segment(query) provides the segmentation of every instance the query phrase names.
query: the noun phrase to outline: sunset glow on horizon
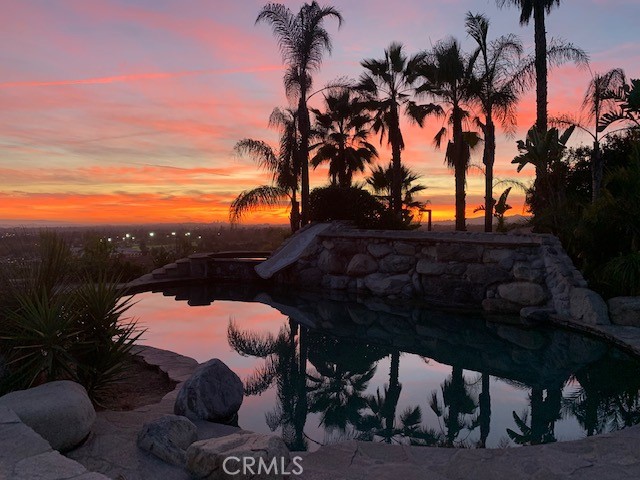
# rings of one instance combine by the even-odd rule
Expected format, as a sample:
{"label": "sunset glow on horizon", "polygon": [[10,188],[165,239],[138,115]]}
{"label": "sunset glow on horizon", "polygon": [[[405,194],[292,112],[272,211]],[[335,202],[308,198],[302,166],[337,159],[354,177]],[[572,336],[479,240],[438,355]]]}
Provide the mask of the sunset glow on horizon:
{"label": "sunset glow on horizon", "polygon": [[[260,171],[250,159],[235,156],[232,146],[242,138],[263,139],[276,146],[278,135],[266,125],[273,107],[288,105],[282,83],[283,70],[277,43],[268,26],[253,23],[265,0],[226,2],[211,0],[25,0],[5,2],[0,33],[0,150],[0,223],[52,221],[85,224],[227,221],[230,202],[242,191],[270,182],[270,174]],[[440,39],[455,35],[468,53],[474,46],[463,30],[466,11],[485,13],[491,20],[490,39],[512,32],[520,37],[528,54],[533,51],[533,26],[520,27],[516,8],[497,9],[495,0],[440,2],[436,7],[420,0],[398,2],[334,0],[318,2],[337,7],[345,19],[342,29],[330,20],[325,26],[332,36],[333,50],[313,79],[316,90],[337,77],[359,78],[363,58],[381,58],[390,41],[401,41],[409,55],[429,48]],[[565,0],[547,16],[548,37],[559,37],[584,49],[591,56],[590,72],[603,72],[621,66],[629,78],[640,78],[640,40],[637,33],[640,4],[637,0]],[[402,125],[406,148],[402,155],[403,162],[423,176],[420,181],[429,188],[417,199],[429,202],[435,221],[454,217],[454,175],[443,165],[444,151],[435,149],[431,140],[442,125],[442,119],[429,118],[424,130],[405,121]],[[551,70],[549,80],[549,115],[576,113],[592,73],[567,65]],[[527,93],[518,105],[518,125],[515,135],[498,137],[495,178],[531,182],[533,171],[529,166],[519,175],[510,161],[517,153],[516,140],[522,138],[535,119],[534,92]],[[468,177],[467,216],[484,201],[484,176],[473,167]],[[286,207],[250,213],[244,223],[288,224],[288,213]],[[511,214],[523,214],[523,193],[514,191],[510,197]],[[311,173],[311,188],[328,183],[326,167]],[[390,149],[372,135],[383,165],[390,161]],[[589,137],[576,135],[572,144],[588,143]],[[481,149],[471,157],[474,164],[482,164]],[[303,1],[284,1],[295,12]],[[320,94],[310,105],[319,106]]]}

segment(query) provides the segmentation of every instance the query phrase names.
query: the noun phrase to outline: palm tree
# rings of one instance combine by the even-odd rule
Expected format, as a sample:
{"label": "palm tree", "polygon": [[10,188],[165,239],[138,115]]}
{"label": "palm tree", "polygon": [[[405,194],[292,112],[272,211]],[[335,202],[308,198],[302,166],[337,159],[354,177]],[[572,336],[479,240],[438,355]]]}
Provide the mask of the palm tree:
{"label": "palm tree", "polygon": [[260,167],[270,172],[273,176],[271,185],[263,185],[240,193],[232,203],[230,207],[230,223],[236,223],[248,212],[258,208],[280,205],[282,201],[288,199],[291,205],[290,224],[293,233],[299,228],[299,204],[297,200],[297,194],[300,176],[300,169],[298,152],[297,117],[297,112],[290,109],[283,110],[275,108],[270,117],[269,125],[281,129],[280,144],[277,153],[265,142],[260,140],[244,139],[237,142],[234,148],[237,154],[249,156],[255,160]]}
{"label": "palm tree", "polygon": [[331,91],[325,97],[325,112],[315,109],[311,109],[315,116],[314,135],[319,138],[320,144],[311,162],[314,168],[324,162],[329,162],[329,174],[332,184],[345,188],[350,187],[355,173],[365,171],[365,164],[370,164],[378,155],[376,148],[367,141],[372,120],[365,109],[361,98],[353,94],[351,90],[345,88]]}
{"label": "palm tree", "polygon": [[273,432],[281,426],[283,439],[291,450],[303,451],[307,449],[307,442],[304,430],[307,415],[308,395],[306,384],[307,373],[306,368],[307,361],[306,344],[306,329],[289,319],[288,325],[283,326],[277,335],[259,333],[239,330],[233,321],[229,323],[227,333],[229,345],[242,356],[250,356],[265,359],[264,364],[260,366],[243,382],[245,395],[261,395],[273,385],[276,386],[278,402],[273,411],[265,414],[266,423]]}
{"label": "palm tree", "polygon": [[514,5],[520,9],[520,25],[528,25],[533,16],[534,24],[535,58],[536,84],[536,100],[537,110],[536,127],[539,132],[546,132],[547,128],[547,57],[547,45],[545,21],[545,14],[548,14],[554,6],[560,6],[560,0],[497,0],[497,4],[501,8],[506,5]]}
{"label": "palm tree", "polygon": [[301,200],[302,206],[301,219],[304,226],[309,220],[309,142],[311,127],[307,102],[307,96],[312,86],[312,73],[318,71],[321,65],[324,52],[331,52],[332,46],[330,36],[324,26],[325,18],[335,17],[340,27],[343,19],[338,10],[329,6],[320,7],[315,0],[310,4],[304,3],[296,15],[284,4],[268,3],[260,12],[255,23],[265,22],[271,25],[274,34],[277,39],[283,61],[287,66],[284,78],[285,91],[290,100],[297,101],[298,128],[300,135],[299,162],[301,169]]}
{"label": "palm tree", "polygon": [[[422,202],[414,200],[414,196],[427,188],[425,185],[413,183],[419,180],[422,177],[405,166],[401,165],[401,188],[402,200],[401,204],[403,208],[402,214],[403,218],[408,216],[412,209],[421,209],[429,202]],[[366,183],[370,186],[381,200],[385,201],[390,209],[392,205],[392,188],[394,175],[393,164],[390,162],[386,168],[379,165],[374,169],[371,170],[370,176],[366,179]]]}
{"label": "palm tree", "polygon": [[552,181],[551,173],[556,165],[561,162],[567,143],[575,128],[573,125],[561,133],[557,128],[551,128],[542,136],[535,127],[531,127],[524,142],[520,139],[517,143],[520,154],[513,159],[511,163],[518,164],[517,171],[519,172],[529,163],[535,166],[537,174],[532,190],[528,194],[528,202],[537,224],[551,229],[552,233],[556,233],[561,230],[563,219],[560,215],[560,207],[564,200],[565,186]]}
{"label": "palm tree", "polygon": [[574,126],[591,136],[593,143],[591,154],[592,191],[592,202],[599,197],[602,186],[604,167],[601,148],[601,142],[608,136],[620,130],[609,130],[606,134],[605,131],[618,120],[614,113],[617,103],[615,95],[626,83],[625,75],[622,69],[616,68],[602,74],[595,74],[591,81],[583,99],[582,108],[583,118],[574,118],[568,114],[555,119],[556,123]]}
{"label": "palm tree", "polygon": [[433,391],[429,403],[432,410],[440,420],[441,417],[444,423],[443,432],[445,437],[444,445],[448,447],[454,447],[456,443],[457,438],[463,429],[474,430],[478,424],[477,418],[468,418],[478,408],[478,404],[469,389],[469,384],[467,383],[463,373],[463,369],[458,366],[453,366],[451,376],[442,382],[441,389],[442,400],[441,402],[437,391]]}
{"label": "palm tree", "polygon": [[321,422],[327,430],[338,430],[345,433],[348,427],[356,427],[359,423],[362,410],[367,407],[367,396],[365,392],[376,371],[376,363],[387,353],[378,347],[353,340],[310,332],[309,339],[309,362],[314,366],[316,371],[307,374],[309,394],[309,412],[321,412]]}
{"label": "palm tree", "polygon": [[466,17],[466,29],[468,33],[476,42],[478,46],[474,55],[479,55],[479,61],[477,67],[479,79],[478,102],[484,115],[484,121],[477,122],[484,135],[484,145],[483,162],[485,166],[485,232],[492,232],[493,200],[493,168],[495,160],[496,140],[494,117],[509,131],[515,124],[515,109],[518,99],[516,87],[512,81],[515,66],[513,62],[518,61],[523,51],[521,42],[514,35],[502,36],[491,42],[488,39],[489,20],[482,14],[472,15],[469,11]]}
{"label": "palm tree", "polygon": [[405,146],[400,126],[400,115],[403,108],[409,119],[422,126],[426,115],[438,109],[433,105],[418,105],[412,99],[413,87],[425,58],[425,54],[421,53],[408,57],[404,54],[402,44],[393,42],[385,51],[383,59],[366,59],[361,62],[366,71],[361,75],[358,87],[368,98],[368,108],[374,113],[373,130],[380,135],[380,143],[386,137],[392,151],[393,178],[391,193],[391,206],[394,213],[400,217],[402,209],[402,172],[401,153]]}
{"label": "palm tree", "polygon": [[[421,72],[424,83],[416,89],[416,93],[426,95],[439,101],[447,106],[449,123],[452,127],[452,139],[448,143],[445,159],[447,165],[454,170],[455,180],[456,230],[461,231],[466,230],[465,212],[466,206],[466,175],[469,165],[471,148],[477,145],[478,140],[477,134],[463,131],[463,122],[469,116],[466,109],[475,96],[478,83],[473,74],[474,59],[464,55],[456,39],[449,39],[437,43],[429,54]],[[438,148],[448,133],[447,128],[443,126],[436,135],[434,141]],[[437,113],[445,113],[442,107]]]}

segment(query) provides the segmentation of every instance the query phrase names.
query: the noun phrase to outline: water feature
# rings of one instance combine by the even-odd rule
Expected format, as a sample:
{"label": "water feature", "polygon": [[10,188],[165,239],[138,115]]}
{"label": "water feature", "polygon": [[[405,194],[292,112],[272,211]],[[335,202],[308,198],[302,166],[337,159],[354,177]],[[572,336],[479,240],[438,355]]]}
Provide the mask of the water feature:
{"label": "water feature", "polygon": [[438,311],[418,304],[387,304],[375,298],[352,300],[340,296],[326,297],[317,294],[254,290],[247,288],[202,285],[135,295],[137,302],[131,312],[147,329],[143,343],[189,355],[201,362],[217,356],[243,379],[247,395],[239,414],[239,426],[252,431],[280,433],[292,449],[303,450],[349,438],[400,443],[461,447],[496,447],[570,440],[618,429],[640,422],[640,362],[603,342],[571,332],[540,326],[522,326],[517,317],[491,317],[475,312],[466,313]]}

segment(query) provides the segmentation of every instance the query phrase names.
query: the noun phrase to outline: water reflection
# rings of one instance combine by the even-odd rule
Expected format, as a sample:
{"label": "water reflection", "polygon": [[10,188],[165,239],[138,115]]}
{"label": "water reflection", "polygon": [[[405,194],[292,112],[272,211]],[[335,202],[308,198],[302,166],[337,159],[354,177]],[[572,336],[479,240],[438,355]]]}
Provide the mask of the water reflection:
{"label": "water reflection", "polygon": [[[273,394],[269,401],[261,402],[268,430],[280,433],[291,450],[308,450],[318,445],[348,438],[395,443],[452,447],[477,447],[538,444],[593,435],[640,423],[640,363],[599,341],[569,332],[542,328],[528,329],[514,323],[497,323],[481,315],[435,311],[420,305],[388,305],[376,299],[347,299],[314,295],[228,289],[222,286],[209,286],[165,293],[201,306],[214,301],[261,302],[272,306],[284,314],[276,331],[253,327],[252,322],[228,320],[226,341],[239,356],[255,359],[253,371],[244,374],[245,392],[250,399]],[[420,390],[418,379],[422,378],[422,394],[407,395],[402,383],[410,381],[412,391]],[[401,377],[402,363],[411,363],[411,377]],[[148,327],[153,331],[153,319],[143,318]],[[256,428],[243,424],[242,409],[238,423],[245,428]],[[448,373],[440,373],[443,365],[448,365]],[[247,303],[237,303],[239,310]]]}

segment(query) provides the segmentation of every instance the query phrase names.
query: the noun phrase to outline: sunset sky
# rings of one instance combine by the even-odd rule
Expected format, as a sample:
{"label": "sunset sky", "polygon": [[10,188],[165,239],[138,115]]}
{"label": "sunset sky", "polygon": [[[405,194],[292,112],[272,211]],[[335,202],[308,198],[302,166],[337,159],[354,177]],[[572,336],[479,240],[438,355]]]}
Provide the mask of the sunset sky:
{"label": "sunset sky", "polygon": [[[269,182],[269,176],[257,170],[252,161],[232,155],[235,141],[247,137],[275,142],[278,134],[266,128],[269,115],[274,106],[287,106],[282,83],[283,68],[275,39],[267,25],[253,25],[263,0],[1,0],[0,33],[0,223],[43,220],[82,223],[210,222],[227,220],[229,203],[242,190]],[[423,0],[333,0],[345,19],[341,30],[332,20],[327,23],[335,48],[313,81],[318,88],[337,76],[359,77],[361,59],[381,56],[391,40],[404,43],[409,54],[425,48],[450,35],[458,37],[468,51],[473,45],[464,32],[464,16],[467,11],[487,13],[492,22],[490,37],[511,33],[519,35],[529,53],[533,51],[533,26],[520,27],[516,8],[498,9],[494,0],[448,0],[430,3]],[[640,0],[566,0],[547,17],[548,36],[562,37],[589,52],[593,73],[621,66],[630,78],[640,78]],[[444,152],[435,150],[431,140],[443,121],[432,118],[425,129],[403,124],[406,146],[402,160],[423,175],[422,182],[428,186],[424,198],[431,201],[435,219],[453,218],[453,175],[443,165]],[[576,111],[592,73],[570,65],[551,71],[549,98],[550,115]],[[516,153],[515,139],[522,138],[535,119],[534,97],[531,91],[519,104],[518,129],[514,138],[499,137],[496,177],[530,181],[531,169],[517,174],[510,161]],[[482,201],[483,177],[472,170],[468,185],[468,215]],[[282,210],[252,214],[246,223],[286,223],[286,211]],[[312,172],[312,187],[327,183],[326,170]],[[522,193],[512,195],[513,213],[522,213]],[[388,162],[390,152],[384,144],[380,149],[381,161]],[[291,10],[298,11],[301,1],[286,1]],[[587,141],[586,137],[575,136],[575,141]],[[482,163],[478,154],[472,161]]]}

